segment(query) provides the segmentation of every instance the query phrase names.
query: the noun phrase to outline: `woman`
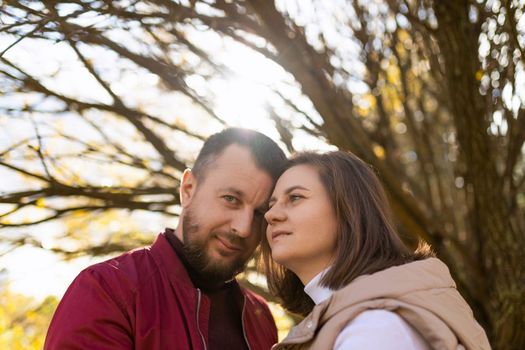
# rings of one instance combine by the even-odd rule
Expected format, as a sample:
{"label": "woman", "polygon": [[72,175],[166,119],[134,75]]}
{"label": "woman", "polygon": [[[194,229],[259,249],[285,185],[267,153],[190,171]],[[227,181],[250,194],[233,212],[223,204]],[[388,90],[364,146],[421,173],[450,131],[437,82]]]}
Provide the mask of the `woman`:
{"label": "woman", "polygon": [[427,245],[421,245],[416,252],[411,252],[404,246],[395,229],[384,191],[379,181],[369,166],[352,154],[337,151],[324,154],[304,153],[292,159],[277,183],[269,203],[269,210],[265,215],[268,225],[262,249],[270,291],[282,299],[284,307],[293,312],[307,315],[275,349],[305,348],[314,349],[490,349],[485,333],[475,320],[469,307],[458,292],[446,266],[432,254]]}

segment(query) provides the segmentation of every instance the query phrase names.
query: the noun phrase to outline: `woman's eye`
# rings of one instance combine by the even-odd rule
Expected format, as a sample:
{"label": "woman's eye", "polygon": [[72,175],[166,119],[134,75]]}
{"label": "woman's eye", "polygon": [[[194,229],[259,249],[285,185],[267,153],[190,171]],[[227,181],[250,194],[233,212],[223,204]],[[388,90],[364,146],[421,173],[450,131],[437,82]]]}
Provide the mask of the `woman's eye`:
{"label": "woman's eye", "polygon": [[293,202],[294,202],[302,198],[304,198],[303,196],[295,194],[291,194],[289,197],[290,201]]}

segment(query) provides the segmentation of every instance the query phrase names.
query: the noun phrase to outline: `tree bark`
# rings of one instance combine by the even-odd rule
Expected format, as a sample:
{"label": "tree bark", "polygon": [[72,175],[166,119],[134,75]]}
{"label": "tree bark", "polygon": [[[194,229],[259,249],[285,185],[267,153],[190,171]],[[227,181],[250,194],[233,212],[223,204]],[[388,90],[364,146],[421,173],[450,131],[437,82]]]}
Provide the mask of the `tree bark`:
{"label": "tree bark", "polygon": [[481,248],[477,258],[485,277],[483,289],[480,293],[483,310],[475,310],[476,314],[484,325],[495,349],[525,349],[525,300],[524,296],[525,286],[524,232],[516,232],[511,225],[509,206],[503,188],[504,178],[497,172],[493,145],[494,139],[487,131],[490,126],[491,116],[487,104],[490,100],[480,94],[479,85],[476,75],[481,69],[478,54],[478,35],[476,24],[469,20],[469,1],[434,1],[434,6],[439,25],[436,35],[446,67],[445,76],[451,110],[456,124],[461,156],[466,165],[465,179],[467,194],[471,199],[469,210],[471,228],[477,236]]}

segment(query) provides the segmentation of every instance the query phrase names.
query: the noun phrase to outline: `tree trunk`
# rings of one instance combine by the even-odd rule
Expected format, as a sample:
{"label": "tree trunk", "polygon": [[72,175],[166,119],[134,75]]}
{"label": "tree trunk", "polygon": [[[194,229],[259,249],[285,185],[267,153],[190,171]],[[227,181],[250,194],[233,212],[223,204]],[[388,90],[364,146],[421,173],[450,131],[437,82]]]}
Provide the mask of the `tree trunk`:
{"label": "tree trunk", "polygon": [[492,146],[493,138],[487,131],[491,122],[490,109],[486,104],[490,101],[480,94],[476,74],[481,69],[478,54],[478,24],[469,21],[469,2],[465,0],[434,1],[434,6],[439,25],[436,34],[444,61],[450,107],[456,123],[462,161],[466,166],[465,180],[467,195],[470,199],[469,204],[469,221],[473,226],[469,228],[476,233],[480,247],[477,260],[485,278],[482,291],[477,291],[483,310],[475,310],[476,315],[485,328],[495,349],[525,349],[525,281],[524,232],[517,232],[510,223],[510,213],[508,200],[505,196],[503,175],[498,174],[496,167],[496,157]]}

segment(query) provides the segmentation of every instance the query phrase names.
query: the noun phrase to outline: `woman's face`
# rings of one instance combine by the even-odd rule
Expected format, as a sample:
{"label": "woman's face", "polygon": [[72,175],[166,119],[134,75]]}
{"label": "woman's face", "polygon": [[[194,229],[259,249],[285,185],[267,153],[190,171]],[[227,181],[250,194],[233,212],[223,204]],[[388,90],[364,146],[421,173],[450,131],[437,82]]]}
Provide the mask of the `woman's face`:
{"label": "woman's face", "polygon": [[308,283],[313,277],[330,265],[336,247],[337,225],[336,216],[328,194],[321,181],[317,169],[310,165],[296,165],[284,172],[277,182],[269,203],[270,208],[265,215],[268,224],[266,235],[274,260],[295,273],[304,284]]}

